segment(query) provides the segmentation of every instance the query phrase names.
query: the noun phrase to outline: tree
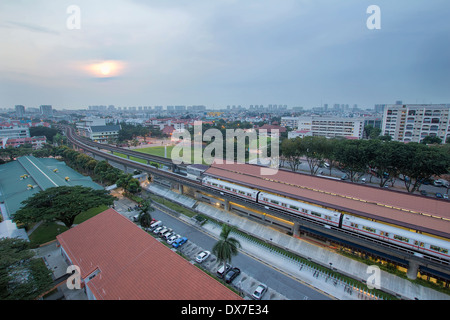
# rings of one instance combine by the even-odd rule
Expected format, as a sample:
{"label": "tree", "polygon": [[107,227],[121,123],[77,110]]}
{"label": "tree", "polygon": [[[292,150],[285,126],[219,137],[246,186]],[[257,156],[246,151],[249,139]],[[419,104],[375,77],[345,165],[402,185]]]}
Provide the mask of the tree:
{"label": "tree", "polygon": [[440,137],[433,136],[427,136],[420,142],[423,144],[440,144],[442,143],[442,139],[438,138]]}
{"label": "tree", "polygon": [[144,201],[139,205],[139,213],[138,220],[141,226],[146,229],[150,227],[152,219],[150,212],[154,212],[154,208],[152,206],[151,201],[152,200],[148,199]]}
{"label": "tree", "polygon": [[213,247],[212,252],[218,259],[219,263],[223,263],[224,267],[228,263],[230,263],[233,256],[237,255],[238,249],[242,247],[240,243],[236,238],[230,237],[230,233],[235,229],[228,225],[223,225],[222,232],[221,230],[220,238]]}
{"label": "tree", "polygon": [[16,238],[5,238],[0,240],[0,300],[29,300],[34,299],[43,293],[51,289],[53,285],[52,274],[50,270],[45,265],[41,259],[35,259],[33,251],[30,250],[30,244],[24,240]]}
{"label": "tree", "polygon": [[285,139],[281,144],[281,153],[284,158],[288,161],[292,171],[296,171],[301,163],[300,159],[303,153],[302,147],[301,144],[301,138],[296,138],[292,139]]}
{"label": "tree", "polygon": [[348,173],[349,177],[352,182],[356,182],[361,173],[365,172],[367,168],[368,162],[366,155],[366,149],[367,147],[366,140],[349,140],[341,144],[341,150],[336,153],[336,158],[345,171]]}
{"label": "tree", "polygon": [[315,175],[324,159],[326,151],[326,137],[318,137],[308,136],[301,139],[301,146],[300,150],[303,150],[303,155],[305,155],[307,162],[309,166],[311,175]]}
{"label": "tree", "polygon": [[24,206],[13,215],[13,220],[27,224],[38,222],[43,220],[48,222],[59,221],[63,223],[67,228],[71,228],[77,215],[87,210],[103,205],[111,206],[116,198],[110,195],[108,191],[104,190],[95,190],[89,187],[77,186],[60,186],[46,189],[21,202]]}
{"label": "tree", "polygon": [[450,166],[450,155],[443,148],[430,146],[412,142],[407,144],[402,145],[398,152],[399,156],[398,161],[398,165],[399,173],[408,178],[404,179],[405,186],[408,192],[412,193],[419,189],[422,182],[434,176],[439,176],[448,173]]}

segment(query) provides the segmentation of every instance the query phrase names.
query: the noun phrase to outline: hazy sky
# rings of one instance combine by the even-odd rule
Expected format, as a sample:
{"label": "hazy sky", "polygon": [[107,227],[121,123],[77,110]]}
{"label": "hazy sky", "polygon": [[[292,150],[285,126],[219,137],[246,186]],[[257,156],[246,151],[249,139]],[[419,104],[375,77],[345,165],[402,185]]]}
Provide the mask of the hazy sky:
{"label": "hazy sky", "polygon": [[[311,107],[323,104],[345,103],[371,107],[378,103],[395,103],[396,99],[408,103],[450,103],[450,1],[446,0],[342,0],[159,0],[94,0],[0,0],[0,107],[12,107],[17,104],[33,107],[49,103],[55,108],[84,108],[90,105],[139,106],[170,105],[206,105],[211,108],[230,105],[271,104]],[[365,24],[370,15],[366,11],[371,4],[381,8],[381,30],[369,30]],[[66,10],[71,4],[80,8],[80,29],[68,29],[67,20],[72,17]]]}

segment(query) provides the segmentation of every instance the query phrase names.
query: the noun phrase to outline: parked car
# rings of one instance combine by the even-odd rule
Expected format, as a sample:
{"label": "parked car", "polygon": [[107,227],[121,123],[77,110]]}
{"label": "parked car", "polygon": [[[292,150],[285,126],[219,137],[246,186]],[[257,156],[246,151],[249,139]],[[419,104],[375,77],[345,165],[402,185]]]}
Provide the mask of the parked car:
{"label": "parked car", "polygon": [[158,232],[156,233],[159,235],[163,234],[169,230],[169,228],[165,226]]}
{"label": "parked car", "polygon": [[181,238],[181,236],[177,234],[176,235],[175,234],[171,235],[167,240],[167,243],[170,244],[172,244],[176,239]]}
{"label": "parked car", "polygon": [[231,283],[241,272],[239,268],[235,267],[233,268],[227,272],[224,279],[226,283]]}
{"label": "parked car", "polygon": [[209,257],[211,253],[208,251],[203,251],[201,252],[197,255],[196,260],[198,263],[202,263],[203,262]]}
{"label": "parked car", "polygon": [[448,199],[448,194],[443,194],[443,198],[446,199]]}
{"label": "parked car", "polygon": [[172,231],[168,232],[166,232],[163,237],[166,241],[167,240],[175,233]]}
{"label": "parked car", "polygon": [[153,230],[153,233],[157,234],[164,228],[166,228],[164,226],[160,226],[156,228]]}
{"label": "parked car", "polygon": [[348,179],[348,175],[346,174],[345,174],[341,176],[341,180],[347,180]]}
{"label": "parked car", "polygon": [[435,194],[436,198],[443,198],[443,195],[441,193],[437,193]]}
{"label": "parked car", "polygon": [[166,229],[168,230],[163,231],[165,230],[161,230],[159,236],[164,238],[166,234],[171,233],[172,233],[173,229],[169,228]]}
{"label": "parked car", "polygon": [[150,225],[150,229],[154,229],[160,226],[162,226],[162,221],[156,221]]}
{"label": "parked car", "polygon": [[251,297],[257,300],[261,300],[261,299],[265,293],[268,289],[268,287],[264,284],[260,283],[253,293]]}
{"label": "parked car", "polygon": [[217,274],[219,278],[223,278],[223,276],[233,267],[229,264],[226,264],[224,267],[223,263],[217,271]]}
{"label": "parked car", "polygon": [[421,190],[420,193],[421,195],[426,196],[427,196],[427,192],[425,190]]}
{"label": "parked car", "polygon": [[179,238],[175,240],[172,244],[173,247],[176,248],[180,247],[182,245],[187,242],[188,239],[185,237],[181,237],[183,238]]}

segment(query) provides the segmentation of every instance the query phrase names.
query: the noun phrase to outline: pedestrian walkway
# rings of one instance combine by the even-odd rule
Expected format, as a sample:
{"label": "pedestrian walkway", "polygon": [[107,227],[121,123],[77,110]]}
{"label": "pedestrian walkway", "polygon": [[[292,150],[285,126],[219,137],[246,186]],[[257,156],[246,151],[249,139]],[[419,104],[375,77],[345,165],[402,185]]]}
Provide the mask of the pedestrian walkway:
{"label": "pedestrian walkway", "polygon": [[[250,220],[228,211],[219,209],[198,201],[195,210],[220,222],[227,223],[248,234],[296,254],[322,266],[329,266],[335,271],[361,281],[366,282],[373,273],[368,265],[343,256],[331,250],[288,235],[270,227]],[[348,300],[361,299],[372,299],[377,298],[363,293],[359,289],[368,288],[362,283],[361,288],[353,288],[342,282],[335,283],[334,279],[330,279],[326,273],[317,273],[307,267],[291,261],[275,252],[269,253],[266,249],[251,243],[248,239],[241,239],[245,252],[263,261],[301,281],[338,299]],[[418,285],[404,279],[380,270],[380,285],[382,290],[403,299],[436,300],[450,300],[450,296],[429,288]],[[183,205],[183,198],[193,199],[161,187],[153,186],[150,191]],[[220,232],[220,227],[209,223],[202,226],[205,230],[218,236]]]}

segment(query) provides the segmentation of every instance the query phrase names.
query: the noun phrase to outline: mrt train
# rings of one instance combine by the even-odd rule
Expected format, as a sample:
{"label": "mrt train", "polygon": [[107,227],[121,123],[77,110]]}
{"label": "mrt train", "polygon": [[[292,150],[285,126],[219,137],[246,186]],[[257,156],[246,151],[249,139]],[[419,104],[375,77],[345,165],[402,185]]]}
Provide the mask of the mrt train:
{"label": "mrt train", "polygon": [[450,242],[444,240],[421,234],[416,233],[392,226],[364,219],[351,215],[332,210],[319,207],[294,200],[242,186],[209,177],[205,177],[201,180],[203,186],[244,198],[253,202],[264,204],[266,206],[279,209],[285,211],[307,218],[311,219],[322,224],[328,228],[334,227],[378,240],[413,251],[416,256],[422,257],[425,255],[436,257],[449,263],[450,259],[449,251],[450,247]]}

